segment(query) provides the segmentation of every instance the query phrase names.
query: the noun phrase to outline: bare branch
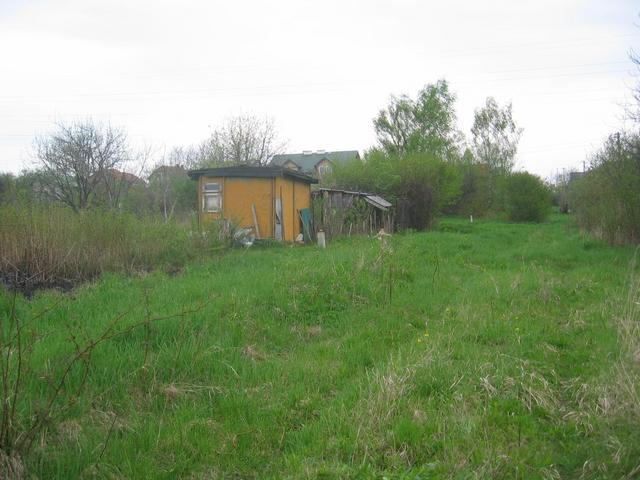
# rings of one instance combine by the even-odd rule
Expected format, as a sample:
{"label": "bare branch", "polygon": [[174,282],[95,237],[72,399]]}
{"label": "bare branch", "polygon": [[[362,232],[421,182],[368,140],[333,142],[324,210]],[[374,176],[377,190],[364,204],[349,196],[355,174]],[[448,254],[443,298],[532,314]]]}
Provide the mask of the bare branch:
{"label": "bare branch", "polygon": [[285,143],[280,140],[277,134],[274,121],[268,118],[263,119],[250,115],[241,115],[229,119],[220,127],[213,132],[209,139],[202,143],[199,148],[198,165],[204,167],[208,167],[228,165],[266,165],[272,156],[284,150]]}
{"label": "bare branch", "polygon": [[49,136],[36,138],[35,145],[36,165],[40,172],[39,180],[44,194],[50,199],[62,202],[76,210],[84,209],[94,201],[109,207],[117,207],[121,195],[132,180],[131,175],[121,171],[124,164],[133,159],[124,131],[107,125],[96,124],[89,120],[70,124],[57,123],[57,132]]}

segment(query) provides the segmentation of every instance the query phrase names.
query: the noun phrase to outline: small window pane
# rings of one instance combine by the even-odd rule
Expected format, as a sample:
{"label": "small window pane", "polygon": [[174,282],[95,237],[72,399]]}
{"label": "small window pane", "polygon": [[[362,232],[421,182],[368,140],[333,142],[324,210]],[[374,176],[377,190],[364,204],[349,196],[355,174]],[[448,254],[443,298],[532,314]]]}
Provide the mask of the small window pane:
{"label": "small window pane", "polygon": [[206,212],[216,212],[220,211],[221,200],[221,196],[218,194],[205,194],[203,198],[203,210]]}
{"label": "small window pane", "polygon": [[218,183],[205,183],[204,186],[204,191],[207,192],[219,192],[220,190],[220,184]]}

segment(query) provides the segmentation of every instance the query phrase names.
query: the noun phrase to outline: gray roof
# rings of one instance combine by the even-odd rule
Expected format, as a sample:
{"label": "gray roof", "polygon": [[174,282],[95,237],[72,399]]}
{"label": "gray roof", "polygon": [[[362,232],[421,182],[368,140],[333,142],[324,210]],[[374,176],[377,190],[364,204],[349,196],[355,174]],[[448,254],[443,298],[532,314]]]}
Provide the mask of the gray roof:
{"label": "gray roof", "polygon": [[339,193],[363,198],[366,202],[378,209],[386,211],[388,208],[392,207],[392,203],[389,202],[385,199],[378,195],[370,193],[365,192],[353,191],[329,188],[322,187],[312,191],[312,195],[318,195],[324,192],[328,192],[330,194]]}
{"label": "gray roof", "polygon": [[360,158],[359,152],[356,150],[351,150],[347,151],[320,152],[306,153],[281,154],[274,155],[271,161],[271,165],[275,165],[279,166],[283,165],[288,161],[292,161],[304,172],[314,172],[315,166],[324,159],[328,160],[335,164],[341,164],[353,159]]}
{"label": "gray roof", "polygon": [[235,167],[228,167],[210,168],[194,170],[187,172],[189,176],[192,180],[197,180],[200,176],[221,177],[239,177],[262,178],[289,177],[299,180],[306,183],[318,183],[318,180],[301,172],[290,170],[286,168],[275,166],[237,166]]}

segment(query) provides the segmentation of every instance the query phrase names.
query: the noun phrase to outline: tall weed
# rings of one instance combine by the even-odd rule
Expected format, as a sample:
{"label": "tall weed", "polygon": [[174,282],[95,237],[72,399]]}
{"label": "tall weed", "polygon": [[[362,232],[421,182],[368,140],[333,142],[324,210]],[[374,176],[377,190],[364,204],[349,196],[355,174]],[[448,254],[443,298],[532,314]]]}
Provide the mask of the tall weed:
{"label": "tall weed", "polygon": [[53,286],[70,286],[80,281],[92,278],[106,271],[127,273],[149,270],[160,267],[172,270],[181,266],[200,253],[210,250],[213,245],[223,245],[222,235],[202,235],[192,233],[193,229],[150,217],[142,218],[123,212],[92,209],[76,212],[58,205],[8,205],[0,207],[0,275],[6,284],[23,289]]}

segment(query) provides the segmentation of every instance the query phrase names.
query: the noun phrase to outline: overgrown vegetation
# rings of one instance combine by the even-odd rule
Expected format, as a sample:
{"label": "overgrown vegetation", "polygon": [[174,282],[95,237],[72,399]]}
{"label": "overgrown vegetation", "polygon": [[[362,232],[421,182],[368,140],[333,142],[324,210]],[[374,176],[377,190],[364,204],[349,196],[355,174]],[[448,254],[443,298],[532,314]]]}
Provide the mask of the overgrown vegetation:
{"label": "overgrown vegetation", "polygon": [[195,225],[185,226],[151,217],[139,217],[129,213],[96,209],[90,209],[77,212],[68,207],[54,204],[48,206],[36,204],[27,206],[15,204],[0,206],[0,275],[5,283],[27,292],[44,287],[59,287],[68,288],[82,281],[93,278],[104,272],[142,273],[158,268],[174,271],[184,266],[186,262],[215,250],[229,241],[229,232],[220,230],[218,225],[213,223],[207,231],[202,231]]}
{"label": "overgrown vegetation", "polygon": [[[573,212],[580,226],[587,232],[612,244],[640,243],[640,162],[640,134],[638,130],[640,123],[640,82],[633,89],[634,104],[626,109],[627,117],[633,124],[633,128],[628,131],[615,133],[609,136],[602,147],[592,156],[588,171],[578,173],[574,172],[560,179],[556,186],[556,196],[561,209]],[[640,58],[632,50],[630,58],[640,73]]]}
{"label": "overgrown vegetation", "polygon": [[460,172],[454,165],[426,153],[419,153],[400,155],[388,155],[380,151],[374,151],[368,155],[366,162],[354,161],[342,166],[336,166],[332,181],[335,185],[346,188],[377,193],[382,195],[394,204],[396,227],[401,228],[425,229],[432,225],[435,217],[451,206],[458,196],[461,182]]}
{"label": "overgrown vegetation", "polygon": [[[471,146],[466,148],[464,135],[456,128],[455,96],[445,79],[428,85],[419,92],[415,100],[406,95],[392,96],[388,106],[380,111],[374,122],[379,145],[365,154],[364,161],[355,160],[347,165],[337,165],[327,183],[338,187],[373,192],[386,196],[395,206],[395,222],[398,229],[426,229],[431,227],[438,216],[452,213],[477,216],[501,216],[516,221],[544,222],[551,200],[542,181],[533,175],[512,174],[518,144],[522,131],[514,122],[511,103],[501,107],[493,98],[488,98],[485,105],[475,111]],[[509,187],[524,182],[528,188],[524,190]]]}
{"label": "overgrown vegetation", "polygon": [[640,171],[640,134],[618,133],[609,137],[602,149],[594,155],[589,171],[570,185],[570,205],[580,225],[592,234],[611,243],[640,243]]}
{"label": "overgrown vegetation", "polygon": [[524,172],[517,172],[512,174],[505,179],[505,188],[506,192],[505,206],[509,219],[513,221],[542,222],[548,217],[551,209],[551,192],[549,187],[540,179],[534,175]]}
{"label": "overgrown vegetation", "polygon": [[[333,243],[327,250],[300,248],[232,251],[209,262],[189,265],[182,276],[170,277],[159,271],[143,277],[108,275],[68,296],[53,292],[40,293],[30,300],[6,292],[0,295],[2,361],[13,366],[3,380],[12,415],[8,463],[38,478],[124,477],[129,478],[420,478],[631,478],[639,472],[640,436],[638,409],[638,277],[631,249],[607,246],[571,231],[564,216],[542,225],[442,220],[435,231],[374,239],[354,238]],[[38,429],[30,448],[16,443],[36,422]],[[65,373],[71,361],[91,343],[94,347]],[[10,325],[19,325],[24,350],[16,350],[17,331]],[[44,408],[62,379],[52,409]],[[16,383],[15,364],[22,358],[21,380]]]}

